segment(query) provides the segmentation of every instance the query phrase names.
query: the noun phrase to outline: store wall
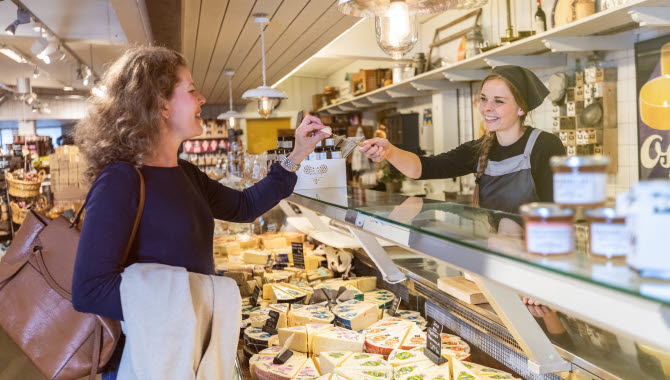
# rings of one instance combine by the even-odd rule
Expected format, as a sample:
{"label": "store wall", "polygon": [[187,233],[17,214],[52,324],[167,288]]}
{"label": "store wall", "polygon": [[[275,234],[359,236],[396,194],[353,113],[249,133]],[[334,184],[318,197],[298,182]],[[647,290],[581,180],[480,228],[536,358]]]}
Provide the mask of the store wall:
{"label": "store wall", "polygon": [[[299,112],[311,110],[312,98],[312,94],[323,92],[325,82],[323,78],[317,78],[292,76],[280,84],[277,89],[284,91],[287,96],[276,110],[271,114],[270,118],[289,118],[291,129],[298,125],[297,117]],[[246,106],[237,108],[245,118],[254,119],[260,118],[257,109],[257,101],[246,103]],[[246,147],[247,143],[246,122],[244,119],[240,124],[240,127],[244,132],[242,140]]]}
{"label": "store wall", "polygon": [[51,113],[47,114],[37,113],[32,112],[31,107],[22,102],[14,100],[10,100],[0,105],[0,120],[13,120],[22,119],[31,120],[54,119],[80,119],[85,115],[86,109],[86,101],[83,99],[46,99],[45,102],[48,103]]}

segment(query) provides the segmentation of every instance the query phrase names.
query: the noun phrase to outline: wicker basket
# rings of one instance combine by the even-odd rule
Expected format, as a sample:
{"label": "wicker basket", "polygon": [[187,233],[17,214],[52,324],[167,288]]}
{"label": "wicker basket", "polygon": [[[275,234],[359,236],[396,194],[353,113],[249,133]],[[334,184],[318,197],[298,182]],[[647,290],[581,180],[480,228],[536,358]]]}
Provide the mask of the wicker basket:
{"label": "wicker basket", "polygon": [[11,173],[6,174],[6,180],[8,184],[9,190],[9,194],[16,197],[27,198],[38,196],[40,193],[41,181],[36,182],[34,181],[27,181],[15,179]]}
{"label": "wicker basket", "polygon": [[12,213],[12,221],[17,224],[22,224],[29,211],[28,209],[21,209],[17,203],[12,201],[10,204],[11,209]]}

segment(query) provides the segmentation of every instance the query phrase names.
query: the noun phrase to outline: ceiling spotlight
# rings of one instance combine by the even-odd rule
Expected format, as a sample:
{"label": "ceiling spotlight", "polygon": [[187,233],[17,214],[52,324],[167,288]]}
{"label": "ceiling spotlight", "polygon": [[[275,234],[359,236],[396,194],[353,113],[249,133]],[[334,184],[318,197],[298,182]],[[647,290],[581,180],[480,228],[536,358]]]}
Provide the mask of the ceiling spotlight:
{"label": "ceiling spotlight", "polygon": [[30,22],[30,13],[25,9],[21,7],[17,7],[17,16],[16,20],[11,23],[5,30],[6,33],[10,35],[15,35],[17,26],[22,24],[26,24]]}
{"label": "ceiling spotlight", "polygon": [[51,40],[45,48],[38,54],[37,53],[37,58],[43,60],[46,64],[50,64],[51,61],[49,56],[59,50],[59,45],[57,41],[55,40]]}
{"label": "ceiling spotlight", "polygon": [[40,108],[41,113],[50,114],[51,112],[51,110],[47,103],[43,103],[41,109]]}
{"label": "ceiling spotlight", "polygon": [[11,35],[15,35],[16,29],[16,25],[17,27],[16,21],[11,24],[5,29],[6,34]]}
{"label": "ceiling spotlight", "polygon": [[74,90],[73,87],[69,86],[65,86],[64,88],[63,86],[63,91],[70,92]]}
{"label": "ceiling spotlight", "polygon": [[77,68],[76,72],[77,76],[77,80],[83,80],[83,76],[82,69],[80,66],[79,68]]}
{"label": "ceiling spotlight", "polygon": [[248,90],[241,96],[245,99],[254,99],[258,101],[257,109],[259,114],[265,118],[268,118],[270,114],[279,103],[283,99],[287,98],[286,94],[282,91],[267,86],[266,81],[266,70],[264,42],[264,31],[263,24],[269,21],[264,15],[260,15],[253,20],[260,25],[261,54],[262,62],[262,69],[263,85],[257,88]]}
{"label": "ceiling spotlight", "polygon": [[35,66],[33,74],[33,78],[35,79],[39,77],[40,76],[40,72],[37,66]]}

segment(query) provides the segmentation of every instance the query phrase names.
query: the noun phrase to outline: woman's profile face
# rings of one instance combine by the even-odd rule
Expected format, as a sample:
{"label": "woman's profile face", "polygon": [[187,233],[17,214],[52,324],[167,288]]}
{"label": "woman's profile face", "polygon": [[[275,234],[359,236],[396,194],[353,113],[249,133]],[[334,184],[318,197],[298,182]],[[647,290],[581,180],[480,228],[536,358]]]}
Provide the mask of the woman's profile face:
{"label": "woman's profile face", "polygon": [[202,135],[203,131],[202,120],[200,116],[201,111],[201,107],[206,101],[204,97],[195,89],[191,74],[188,69],[181,67],[178,70],[179,80],[174,89],[171,97],[168,101],[167,112],[167,126],[170,132],[174,134],[182,140]]}
{"label": "woman's profile face", "polygon": [[507,84],[501,79],[495,79],[485,81],[480,94],[479,109],[486,126],[487,131],[493,132],[509,130],[509,129],[520,126],[520,108]]}

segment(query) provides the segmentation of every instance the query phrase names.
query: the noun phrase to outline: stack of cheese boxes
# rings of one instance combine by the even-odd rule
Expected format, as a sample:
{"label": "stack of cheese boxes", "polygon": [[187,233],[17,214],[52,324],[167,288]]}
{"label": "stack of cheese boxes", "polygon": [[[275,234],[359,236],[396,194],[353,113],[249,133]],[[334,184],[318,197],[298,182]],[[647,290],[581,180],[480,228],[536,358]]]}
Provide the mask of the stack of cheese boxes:
{"label": "stack of cheese boxes", "polygon": [[85,178],[84,173],[86,166],[80,153],[78,147],[71,145],[67,145],[55,148],[55,152],[49,156],[51,190],[54,195],[54,204],[63,206],[73,202],[81,202],[85,199],[89,186]]}

